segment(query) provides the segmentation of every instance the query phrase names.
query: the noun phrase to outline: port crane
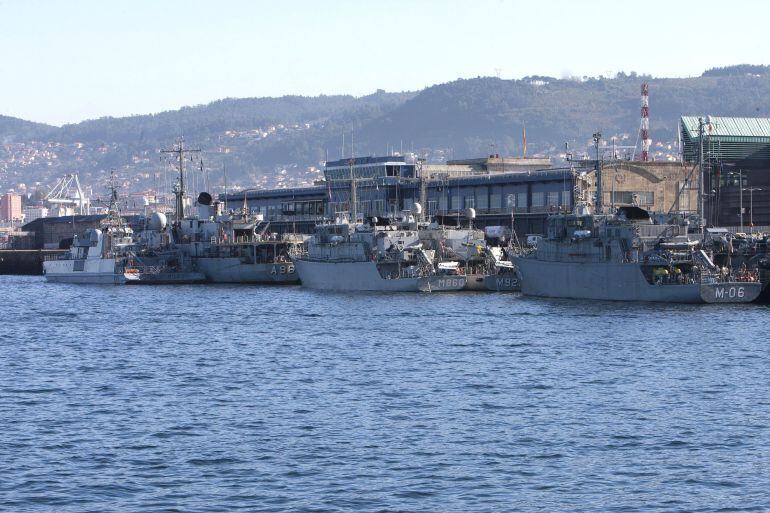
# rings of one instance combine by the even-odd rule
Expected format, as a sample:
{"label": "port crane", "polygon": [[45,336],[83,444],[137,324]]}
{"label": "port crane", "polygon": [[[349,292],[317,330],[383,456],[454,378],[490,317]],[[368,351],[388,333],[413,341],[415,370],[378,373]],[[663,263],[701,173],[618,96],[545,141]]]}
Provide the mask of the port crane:
{"label": "port crane", "polygon": [[79,215],[85,215],[89,213],[90,203],[90,198],[86,197],[84,194],[77,174],[67,174],[58,180],[49,193],[45,196],[44,201],[51,205],[52,209],[61,210],[62,207],[69,206],[76,210]]}

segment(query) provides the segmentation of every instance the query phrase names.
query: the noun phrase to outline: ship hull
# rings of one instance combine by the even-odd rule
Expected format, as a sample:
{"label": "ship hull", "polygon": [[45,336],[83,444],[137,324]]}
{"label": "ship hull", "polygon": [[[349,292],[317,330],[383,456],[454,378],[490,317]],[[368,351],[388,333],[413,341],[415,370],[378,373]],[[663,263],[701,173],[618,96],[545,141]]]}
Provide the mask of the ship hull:
{"label": "ship hull", "polygon": [[504,292],[517,292],[521,291],[521,282],[517,275],[512,273],[508,274],[488,275],[484,277],[484,284],[487,290]]}
{"label": "ship hull", "polygon": [[522,279],[521,288],[523,294],[542,297],[626,301],[683,303],[721,303],[750,302],[759,294],[761,287],[758,283],[738,282],[734,283],[686,284],[654,285],[647,282],[636,263],[573,263],[542,261],[530,258],[516,258],[515,262],[518,267]]}
{"label": "ship hull", "polygon": [[159,273],[124,273],[126,280],[126,284],[131,285],[160,285],[183,284],[194,284],[206,282],[206,277],[203,273],[193,272],[161,272]]}
{"label": "ship hull", "polygon": [[295,284],[299,282],[299,277],[292,262],[280,263],[245,264],[238,258],[212,258],[200,257],[193,260],[197,270],[203,273],[208,281],[214,283],[276,283]]}
{"label": "ship hull", "polygon": [[359,291],[412,292],[421,291],[430,292],[456,290],[462,289],[466,283],[465,276],[434,276],[419,278],[406,278],[386,279],[381,276],[375,262],[324,262],[300,259],[294,259],[295,267],[303,286],[314,289],[341,291]]}
{"label": "ship hull", "polygon": [[122,271],[118,272],[116,261],[112,259],[86,259],[84,260],[57,260],[45,261],[43,264],[46,281],[56,283],[101,284],[124,284],[126,280]]}

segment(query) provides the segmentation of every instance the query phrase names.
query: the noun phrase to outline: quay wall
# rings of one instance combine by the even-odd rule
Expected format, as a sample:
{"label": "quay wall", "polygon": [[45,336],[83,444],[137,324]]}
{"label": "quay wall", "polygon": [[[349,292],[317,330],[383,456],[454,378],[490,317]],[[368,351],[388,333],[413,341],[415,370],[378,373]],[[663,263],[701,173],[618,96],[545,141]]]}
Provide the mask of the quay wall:
{"label": "quay wall", "polygon": [[46,257],[60,254],[69,250],[45,250],[39,249],[37,250],[0,250],[0,274],[19,275],[43,275],[43,262]]}

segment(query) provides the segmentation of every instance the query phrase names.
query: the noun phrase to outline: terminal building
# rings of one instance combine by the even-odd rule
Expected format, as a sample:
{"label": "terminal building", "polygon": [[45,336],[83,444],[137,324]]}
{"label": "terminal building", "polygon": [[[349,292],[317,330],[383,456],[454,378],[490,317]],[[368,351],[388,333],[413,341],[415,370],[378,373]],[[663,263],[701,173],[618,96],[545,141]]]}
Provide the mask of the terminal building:
{"label": "terminal building", "polygon": [[[467,210],[473,208],[476,214],[475,226],[513,226],[519,236],[543,233],[544,222],[549,213],[571,211],[577,197],[589,198],[596,191],[594,161],[579,161],[568,167],[551,168],[549,159],[506,158],[493,155],[487,158],[450,161],[444,164],[428,164],[419,160],[411,162],[402,156],[362,157],[327,162],[323,181],[312,187],[288,189],[244,191],[224,197],[230,206],[246,202],[250,211],[262,213],[274,232],[311,232],[316,223],[334,217],[337,212],[351,212],[351,181],[355,181],[357,214],[367,217],[392,217],[411,209],[418,201],[429,218],[437,218],[445,224],[467,224]],[[688,168],[680,163],[636,162],[618,161],[605,164],[603,176],[604,205],[638,205],[657,212],[690,212],[698,209],[695,188],[687,185]]]}

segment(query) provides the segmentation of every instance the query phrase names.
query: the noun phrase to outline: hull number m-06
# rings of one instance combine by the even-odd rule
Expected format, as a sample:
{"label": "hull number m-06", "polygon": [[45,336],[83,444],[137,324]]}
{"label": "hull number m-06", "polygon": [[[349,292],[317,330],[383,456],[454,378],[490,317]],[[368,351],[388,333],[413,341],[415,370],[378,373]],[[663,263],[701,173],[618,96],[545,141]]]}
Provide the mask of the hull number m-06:
{"label": "hull number m-06", "polygon": [[745,291],[744,287],[738,286],[732,286],[730,287],[716,287],[714,291],[716,299],[735,298],[745,298]]}

